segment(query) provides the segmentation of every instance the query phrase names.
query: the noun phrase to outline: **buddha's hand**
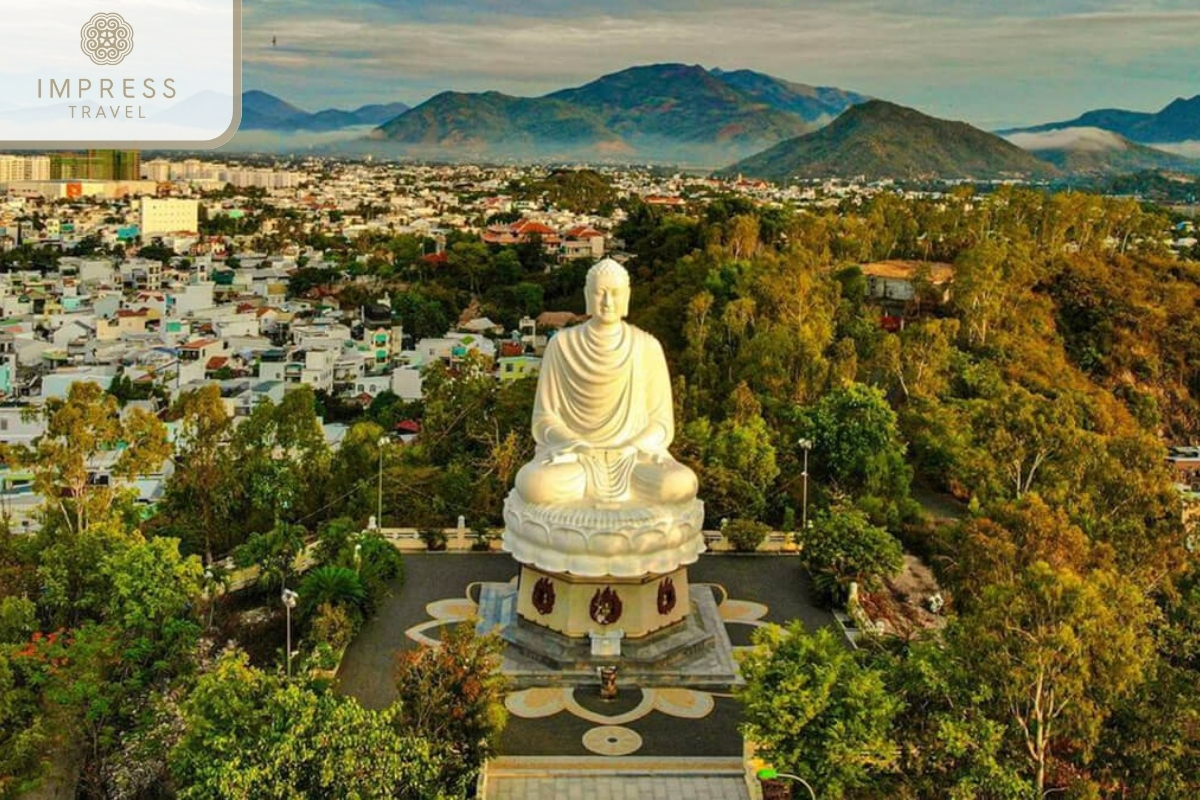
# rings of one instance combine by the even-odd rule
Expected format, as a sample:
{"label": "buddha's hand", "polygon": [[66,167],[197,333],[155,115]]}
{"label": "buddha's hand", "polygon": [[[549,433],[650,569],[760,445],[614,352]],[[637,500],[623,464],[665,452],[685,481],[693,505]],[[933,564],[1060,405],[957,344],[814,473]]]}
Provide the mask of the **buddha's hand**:
{"label": "buddha's hand", "polygon": [[640,455],[642,451],[640,449],[635,443],[629,443],[612,449],[619,457],[626,458],[631,458]]}
{"label": "buddha's hand", "polygon": [[673,457],[664,449],[656,449],[647,452],[649,462],[655,465],[663,465],[674,461]]}
{"label": "buddha's hand", "polygon": [[592,452],[594,448],[590,443],[584,440],[579,440],[563,445],[552,450],[543,462],[547,464],[568,463],[578,462],[579,458]]}

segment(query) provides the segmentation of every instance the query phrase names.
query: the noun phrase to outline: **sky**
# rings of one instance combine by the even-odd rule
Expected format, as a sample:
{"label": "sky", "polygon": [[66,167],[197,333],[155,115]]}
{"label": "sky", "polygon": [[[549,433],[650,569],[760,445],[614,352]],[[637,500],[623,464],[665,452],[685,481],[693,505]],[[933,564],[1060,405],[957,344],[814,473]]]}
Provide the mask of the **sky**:
{"label": "sky", "polygon": [[243,0],[243,88],[265,90],[310,111],[400,101],[414,105],[444,90],[501,92],[528,97],[582,84],[607,73],[640,64],[679,62],[728,69],[751,69],[801,83],[848,89],[989,129],[1067,119],[1089,109],[1111,107],[1154,112],[1176,98],[1200,94],[1200,5],[1194,0],[1132,0],[1122,3],[1075,0],[618,0],[603,2],[564,0]]}

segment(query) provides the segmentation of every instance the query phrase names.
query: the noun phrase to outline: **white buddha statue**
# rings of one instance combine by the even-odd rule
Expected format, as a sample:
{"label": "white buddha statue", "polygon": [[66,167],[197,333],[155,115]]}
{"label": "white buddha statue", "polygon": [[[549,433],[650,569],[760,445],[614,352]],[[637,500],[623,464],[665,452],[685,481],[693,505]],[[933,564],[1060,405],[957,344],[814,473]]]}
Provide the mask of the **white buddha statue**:
{"label": "white buddha statue", "polygon": [[617,262],[605,258],[588,272],[585,290],[589,322],[559,331],[548,344],[540,371],[532,419],[532,431],[536,444],[535,458],[518,472],[515,490],[527,504],[581,506],[602,509],[638,504],[678,504],[696,500],[697,480],[693,471],[673,459],[667,450],[675,435],[669,374],[661,346],[653,336],[624,321],[628,311],[630,291],[628,272]]}

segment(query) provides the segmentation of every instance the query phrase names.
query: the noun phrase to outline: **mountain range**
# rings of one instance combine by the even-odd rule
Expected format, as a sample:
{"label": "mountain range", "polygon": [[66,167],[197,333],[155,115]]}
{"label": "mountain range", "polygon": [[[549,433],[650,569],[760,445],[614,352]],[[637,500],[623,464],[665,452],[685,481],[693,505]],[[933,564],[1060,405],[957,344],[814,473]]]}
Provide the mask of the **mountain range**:
{"label": "mountain range", "polygon": [[281,132],[312,131],[330,131],[359,126],[376,126],[407,111],[409,107],[403,103],[365,105],[351,112],[333,108],[311,113],[303,110],[271,94],[257,90],[250,90],[242,93],[242,120],[239,128],[245,130],[267,130]]}
{"label": "mountain range", "polygon": [[1200,161],[1133,142],[1120,134],[1094,127],[1070,127],[1038,132],[1011,133],[1005,136],[1007,140],[1038,157],[1073,175],[1106,175],[1154,170],[1163,170],[1179,172],[1200,172]]}
{"label": "mountain range", "polygon": [[804,133],[866,97],[832,87],[813,87],[746,70],[729,72],[682,64],[660,64],[634,67],[610,74],[578,87],[560,90],[540,97],[517,97],[496,92],[471,93],[443,92],[380,126],[372,137],[407,149],[415,155],[427,148],[476,155],[597,157],[601,158],[702,160],[711,163],[754,152],[772,143]]}
{"label": "mountain range", "polygon": [[1155,114],[1103,108],[1067,121],[1001,131],[1002,138],[962,123],[936,119],[914,110],[835,87],[814,87],[750,70],[707,69],[697,65],[670,63],[630,67],[578,86],[535,97],[520,97],[497,92],[443,92],[410,109],[402,103],[311,113],[263,91],[244,92],[242,130],[284,134],[317,133],[326,139],[314,145],[328,152],[381,154],[438,160],[507,159],[530,161],[653,162],[705,167],[734,163],[726,172],[782,180],[798,177],[941,178],[1051,177],[1124,173],[1146,169],[1200,172],[1200,161],[1146,146],[1146,142],[1200,141],[1200,96],[1176,100]]}
{"label": "mountain range", "polygon": [[1151,113],[1130,111],[1121,109],[1100,109],[1089,111],[1073,119],[1021,128],[1015,128],[999,131],[1003,135],[1026,133],[1039,133],[1070,128],[1095,128],[1119,134],[1132,142],[1147,144],[1200,141],[1200,94],[1189,99],[1177,98],[1159,111]]}
{"label": "mountain range", "polygon": [[871,180],[888,178],[913,180],[934,179],[956,179],[1051,178],[1059,175],[1059,169],[995,135],[963,123],[939,119],[880,99],[850,107],[830,124],[814,132],[783,141],[766,150],[738,162],[721,171],[725,175],[744,175],[783,183],[797,178],[862,177]]}

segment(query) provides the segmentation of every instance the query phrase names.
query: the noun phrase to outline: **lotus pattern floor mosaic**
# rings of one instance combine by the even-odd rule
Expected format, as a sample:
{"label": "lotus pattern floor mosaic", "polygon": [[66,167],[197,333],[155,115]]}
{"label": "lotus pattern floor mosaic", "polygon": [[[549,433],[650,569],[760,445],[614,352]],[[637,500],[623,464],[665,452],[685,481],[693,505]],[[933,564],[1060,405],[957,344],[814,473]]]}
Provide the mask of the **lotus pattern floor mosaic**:
{"label": "lotus pattern floor mosaic", "polygon": [[[730,695],[686,688],[653,688],[623,687],[620,691],[628,702],[630,694],[640,694],[640,700],[630,709],[613,713],[603,713],[603,702],[596,702],[594,686],[553,686],[522,689],[508,695],[504,703],[511,714],[524,719],[541,719],[564,713],[593,724],[582,736],[582,745],[589,751],[601,756],[620,757],[634,754],[643,746],[642,735],[626,726],[655,712],[679,719],[702,719],[713,711],[716,697],[726,697]],[[408,638],[424,646],[438,646],[439,642],[435,635],[438,628],[471,620],[477,616],[478,606],[472,598],[478,595],[480,583],[471,583],[462,597],[439,599],[424,606],[429,619],[408,628],[405,633]],[[761,626],[770,609],[761,603],[729,598],[725,588],[718,584],[709,584],[719,601],[718,611],[725,625]],[[586,702],[594,708],[587,708],[577,697],[581,693],[592,695]],[[748,649],[735,646],[735,651]]]}

